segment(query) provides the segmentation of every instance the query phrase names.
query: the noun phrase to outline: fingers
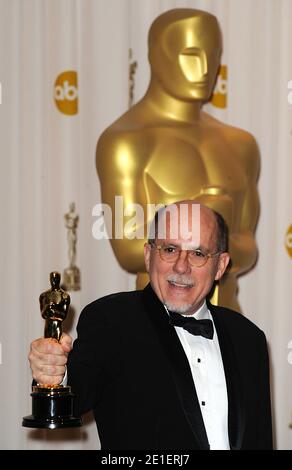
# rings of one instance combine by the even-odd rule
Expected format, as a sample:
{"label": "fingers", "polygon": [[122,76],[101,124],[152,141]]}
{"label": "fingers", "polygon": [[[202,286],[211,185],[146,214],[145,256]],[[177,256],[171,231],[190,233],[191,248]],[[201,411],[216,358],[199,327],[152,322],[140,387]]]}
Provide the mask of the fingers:
{"label": "fingers", "polygon": [[33,374],[33,377],[36,382],[41,385],[47,385],[45,386],[55,385],[59,385],[63,381],[64,375],[64,374],[61,376],[50,376],[42,375],[38,376]]}
{"label": "fingers", "polygon": [[49,354],[60,355],[64,354],[63,348],[62,347],[60,343],[59,343],[55,340],[51,338],[39,338],[31,343],[31,350],[39,354]]}
{"label": "fingers", "polygon": [[41,366],[40,369],[35,369],[33,372],[33,378],[38,382],[36,383],[54,385],[59,384],[62,382],[65,374],[65,366],[51,367],[53,366]]}
{"label": "fingers", "polygon": [[60,343],[53,339],[49,338],[40,338],[32,342],[28,358],[30,363],[33,377],[38,383],[55,385],[62,382],[65,371],[65,365],[66,367],[68,353],[72,346],[72,340],[70,336],[66,334],[63,334]]}
{"label": "fingers", "polygon": [[60,343],[62,347],[65,352],[69,353],[72,348],[72,337],[66,333],[62,333],[61,340],[60,338]]}
{"label": "fingers", "polygon": [[29,360],[31,360],[35,362],[37,366],[47,365],[48,366],[52,366],[52,368],[55,366],[64,366],[67,362],[67,353],[62,352],[62,354],[49,353],[49,354],[44,353],[40,353],[36,350],[31,350],[30,354],[29,355]]}
{"label": "fingers", "polygon": [[40,338],[36,340],[31,343],[31,349],[40,354],[45,354],[62,355],[69,352],[72,348],[72,339],[70,335],[63,333],[59,342],[52,338]]}

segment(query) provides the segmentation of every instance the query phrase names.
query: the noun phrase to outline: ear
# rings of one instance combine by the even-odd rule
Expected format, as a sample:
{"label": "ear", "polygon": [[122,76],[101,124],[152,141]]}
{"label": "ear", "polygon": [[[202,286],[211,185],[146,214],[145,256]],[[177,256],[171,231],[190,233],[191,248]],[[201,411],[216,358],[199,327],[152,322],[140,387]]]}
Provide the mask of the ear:
{"label": "ear", "polygon": [[224,252],[220,254],[218,264],[217,272],[215,278],[215,280],[219,280],[223,275],[228,265],[230,260],[230,255],[226,252]]}
{"label": "ear", "polygon": [[150,262],[151,246],[147,243],[145,243],[144,246],[144,259],[146,270],[149,274]]}

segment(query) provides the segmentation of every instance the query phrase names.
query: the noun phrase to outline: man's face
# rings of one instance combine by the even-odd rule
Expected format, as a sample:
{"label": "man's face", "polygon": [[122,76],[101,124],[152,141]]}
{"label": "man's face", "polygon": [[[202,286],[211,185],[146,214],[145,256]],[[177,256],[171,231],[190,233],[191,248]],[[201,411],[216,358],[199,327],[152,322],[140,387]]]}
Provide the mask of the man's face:
{"label": "man's face", "polygon": [[[193,314],[203,303],[206,296],[210,291],[215,280],[220,279],[224,272],[229,261],[229,254],[223,253],[218,256],[209,259],[203,267],[195,267],[190,264],[186,251],[182,251],[176,262],[170,263],[161,259],[159,251],[146,243],[144,251],[146,268],[149,274],[151,286],[160,300],[166,305],[169,310],[175,311],[186,314]],[[217,226],[215,217],[211,210],[201,205],[200,216],[200,237],[199,244],[192,236],[188,236],[183,233],[191,228],[192,223],[191,219],[192,215],[190,210],[189,216],[187,221],[180,220],[180,224],[178,232],[178,238],[174,239],[169,237],[171,228],[168,220],[166,224],[166,239],[156,239],[156,245],[166,245],[177,246],[184,250],[192,250],[199,248],[205,253],[213,253],[217,252]]]}

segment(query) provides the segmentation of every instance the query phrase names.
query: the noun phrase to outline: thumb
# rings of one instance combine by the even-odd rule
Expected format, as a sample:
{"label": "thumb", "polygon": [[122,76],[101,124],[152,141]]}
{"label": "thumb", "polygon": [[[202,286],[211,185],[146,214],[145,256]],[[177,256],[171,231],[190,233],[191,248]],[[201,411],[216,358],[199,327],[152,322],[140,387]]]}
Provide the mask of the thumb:
{"label": "thumb", "polygon": [[72,337],[68,334],[63,332],[60,340],[60,344],[62,347],[64,351],[64,352],[68,353],[71,351],[72,347]]}

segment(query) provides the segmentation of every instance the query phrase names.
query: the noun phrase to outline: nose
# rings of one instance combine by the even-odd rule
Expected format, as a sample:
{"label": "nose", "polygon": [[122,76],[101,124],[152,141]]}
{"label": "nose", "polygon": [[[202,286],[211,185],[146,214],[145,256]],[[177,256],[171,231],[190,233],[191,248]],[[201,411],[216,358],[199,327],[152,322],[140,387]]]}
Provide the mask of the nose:
{"label": "nose", "polygon": [[179,55],[179,62],[183,72],[186,78],[191,82],[196,82],[205,80],[208,74],[208,62],[206,52],[202,49],[195,47],[190,47],[184,49]]}
{"label": "nose", "polygon": [[204,78],[207,75],[208,71],[208,63],[206,54],[204,50],[201,50],[200,59],[201,74]]}
{"label": "nose", "polygon": [[188,259],[188,252],[184,250],[182,250],[179,255],[178,259],[177,260],[173,266],[173,270],[178,273],[181,274],[186,273],[191,271],[191,268]]}

